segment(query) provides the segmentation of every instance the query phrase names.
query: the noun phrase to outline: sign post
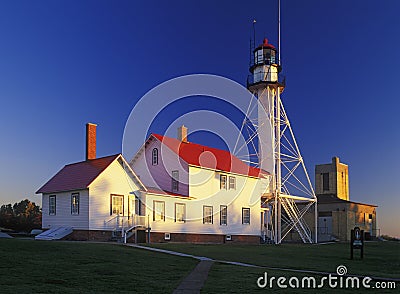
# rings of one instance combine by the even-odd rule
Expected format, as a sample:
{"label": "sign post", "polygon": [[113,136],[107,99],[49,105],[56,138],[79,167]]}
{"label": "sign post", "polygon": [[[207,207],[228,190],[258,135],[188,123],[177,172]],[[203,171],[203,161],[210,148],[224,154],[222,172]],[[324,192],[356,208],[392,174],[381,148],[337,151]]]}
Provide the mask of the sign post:
{"label": "sign post", "polygon": [[364,251],[364,230],[360,230],[360,228],[359,227],[355,227],[355,228],[351,230],[351,239],[350,243],[351,251],[350,258],[353,259],[354,253],[354,249],[360,249],[360,255],[361,259],[363,259]]}

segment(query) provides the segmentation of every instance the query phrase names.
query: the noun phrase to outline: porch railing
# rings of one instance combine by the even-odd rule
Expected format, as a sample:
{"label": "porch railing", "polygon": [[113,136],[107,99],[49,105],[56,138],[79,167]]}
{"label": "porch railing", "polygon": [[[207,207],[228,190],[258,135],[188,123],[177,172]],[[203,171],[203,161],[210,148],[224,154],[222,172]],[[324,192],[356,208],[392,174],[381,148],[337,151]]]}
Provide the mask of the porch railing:
{"label": "porch railing", "polygon": [[135,214],[129,216],[119,215],[114,216],[110,219],[104,222],[104,228],[107,229],[122,230],[126,230],[132,228],[136,226],[140,226],[145,227],[146,225],[146,217]]}

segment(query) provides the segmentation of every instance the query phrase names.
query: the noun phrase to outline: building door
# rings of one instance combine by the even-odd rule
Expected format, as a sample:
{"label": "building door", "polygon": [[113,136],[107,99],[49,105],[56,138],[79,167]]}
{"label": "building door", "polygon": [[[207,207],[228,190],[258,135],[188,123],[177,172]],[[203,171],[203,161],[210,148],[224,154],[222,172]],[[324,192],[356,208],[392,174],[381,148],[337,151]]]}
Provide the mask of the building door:
{"label": "building door", "polygon": [[134,215],[135,211],[135,197],[131,195],[129,195],[128,206],[128,217],[130,218]]}
{"label": "building door", "polygon": [[367,240],[371,240],[371,238],[373,235],[373,229],[372,218],[372,214],[366,214],[367,222],[367,224],[366,229],[367,229],[365,233],[365,239]]}
{"label": "building door", "polygon": [[318,217],[318,241],[322,242],[329,241],[331,240],[332,230],[332,216],[322,216]]}
{"label": "building door", "polygon": [[267,242],[268,241],[273,239],[272,222],[272,220],[270,210],[269,208],[265,208],[267,209],[262,209],[261,216],[261,229],[263,241]]}

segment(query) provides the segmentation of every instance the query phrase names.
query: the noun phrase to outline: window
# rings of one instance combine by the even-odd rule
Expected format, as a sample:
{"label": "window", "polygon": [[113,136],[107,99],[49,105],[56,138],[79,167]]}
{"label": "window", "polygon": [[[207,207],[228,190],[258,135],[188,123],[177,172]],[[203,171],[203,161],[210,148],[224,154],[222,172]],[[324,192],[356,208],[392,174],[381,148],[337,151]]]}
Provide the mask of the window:
{"label": "window", "polygon": [[271,64],[271,50],[265,50],[264,58],[264,62],[267,64]]}
{"label": "window", "polygon": [[172,171],[172,191],[174,192],[179,191],[179,171],[175,170],[176,171]]}
{"label": "window", "polygon": [[49,215],[56,215],[56,195],[52,195],[50,196],[49,197]]}
{"label": "window", "polygon": [[111,199],[110,215],[123,215],[123,200],[124,196],[122,195],[115,195],[111,194]]}
{"label": "window", "polygon": [[242,224],[250,224],[250,208],[242,208]]}
{"label": "window", "polygon": [[276,63],[276,59],[275,52],[274,50],[271,50],[271,63]]}
{"label": "window", "polygon": [[220,189],[227,189],[227,176],[225,175],[220,175]]}
{"label": "window", "polygon": [[71,214],[74,215],[78,215],[79,213],[79,193],[73,193],[71,196]]}
{"label": "window", "polygon": [[236,188],[236,178],[234,176],[230,176],[229,179],[229,189],[231,189],[235,190]]}
{"label": "window", "polygon": [[152,153],[152,165],[158,165],[158,150],[157,148],[153,148]]}
{"label": "window", "polygon": [[323,187],[323,191],[329,191],[329,173],[323,173],[322,175]]}
{"label": "window", "polygon": [[256,58],[255,63],[257,64],[261,64],[263,61],[263,50],[261,49],[262,50],[257,50],[255,53],[255,60]]}
{"label": "window", "polygon": [[203,206],[203,224],[212,224],[213,222],[213,207],[211,206]]}
{"label": "window", "polygon": [[225,205],[221,205],[220,208],[220,225],[227,225],[227,206]]}
{"label": "window", "polygon": [[175,203],[175,222],[185,222],[185,204],[179,203]]}
{"label": "window", "polygon": [[153,221],[165,221],[165,202],[163,201],[154,201],[153,204]]}

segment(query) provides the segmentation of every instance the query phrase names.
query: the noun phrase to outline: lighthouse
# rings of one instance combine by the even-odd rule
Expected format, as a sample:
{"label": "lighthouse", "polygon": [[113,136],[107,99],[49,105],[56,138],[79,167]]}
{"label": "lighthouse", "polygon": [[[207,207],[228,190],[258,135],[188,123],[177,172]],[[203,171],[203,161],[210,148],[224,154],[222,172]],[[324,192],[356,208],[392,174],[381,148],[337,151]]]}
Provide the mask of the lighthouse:
{"label": "lighthouse", "polygon": [[257,97],[259,102],[258,117],[259,147],[259,167],[271,173],[275,171],[275,151],[274,147],[275,141],[275,130],[274,129],[275,117],[279,117],[275,110],[280,98],[280,94],[284,88],[284,81],[279,79],[281,70],[277,56],[277,50],[273,45],[269,43],[267,38],[264,38],[263,43],[253,50],[252,60],[249,68],[250,74],[248,78],[247,85],[250,92]]}
{"label": "lighthouse", "polygon": [[273,225],[273,231],[267,233],[268,238],[273,238],[276,244],[281,243],[281,202],[279,198],[281,191],[281,172],[279,160],[280,143],[276,141],[280,139],[280,126],[276,123],[280,122],[279,106],[280,102],[280,94],[284,88],[284,82],[279,80],[279,75],[281,68],[277,59],[277,49],[264,38],[263,42],[253,50],[252,61],[249,69],[250,73],[247,83],[248,88],[258,99],[258,163],[260,168],[269,172],[272,176],[272,189],[273,193],[268,198],[268,204],[269,208],[264,214],[264,221],[267,222],[266,227]]}
{"label": "lighthouse", "polygon": [[[251,60],[249,69],[250,73],[247,80],[247,88],[258,100],[257,116],[258,158],[258,167],[270,173],[272,177],[270,193],[261,195],[263,208],[262,219],[265,230],[262,235],[272,243],[279,244],[291,232],[296,232],[301,240],[306,243],[317,242],[317,200],[290,123],[281,99],[281,94],[285,88],[285,79],[281,74],[282,69],[278,49],[265,38],[261,44],[253,49],[251,53]],[[315,226],[312,230],[304,217],[314,205]]]}

